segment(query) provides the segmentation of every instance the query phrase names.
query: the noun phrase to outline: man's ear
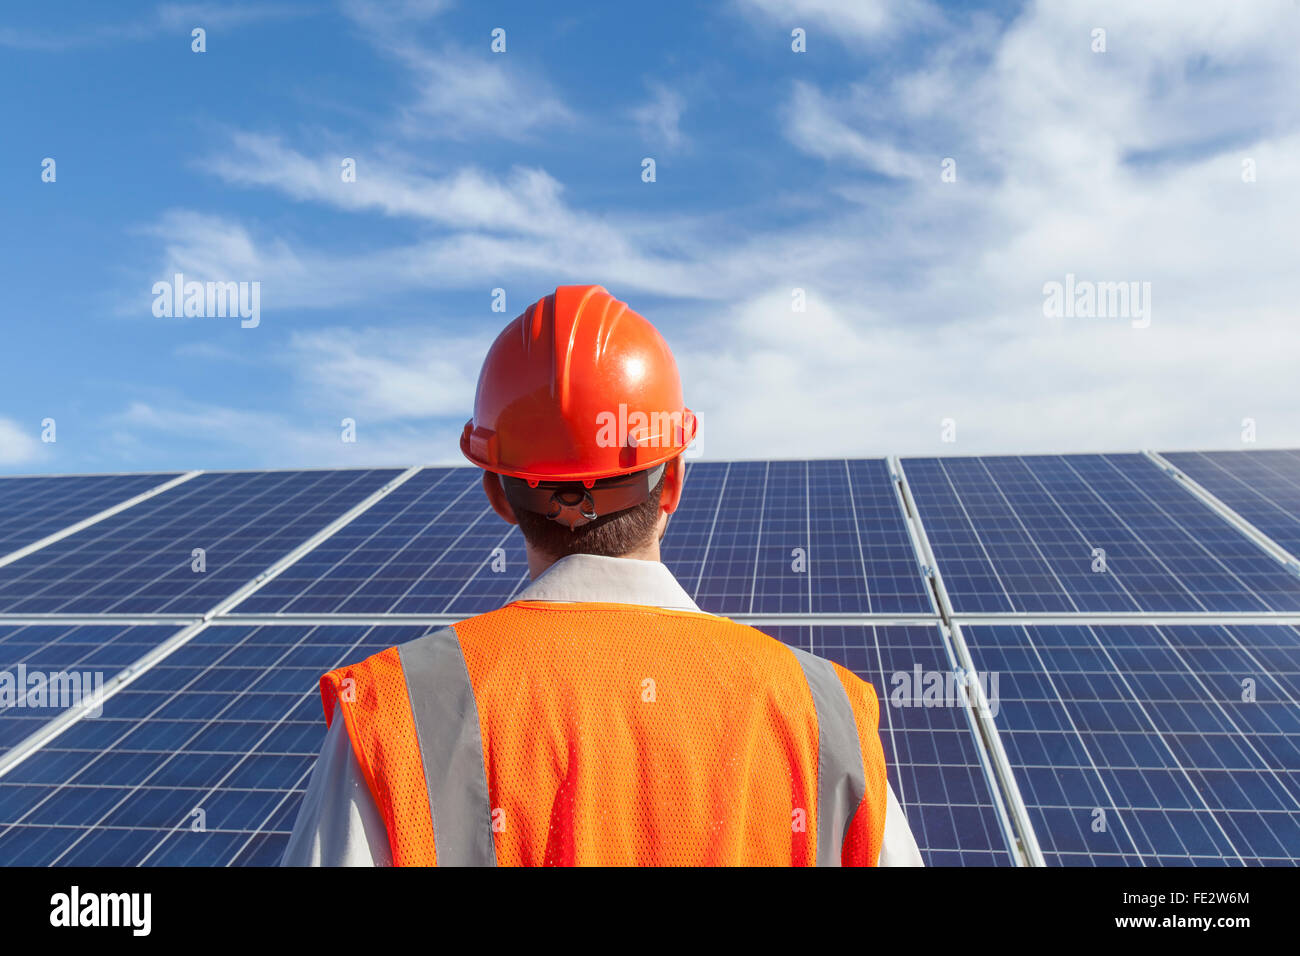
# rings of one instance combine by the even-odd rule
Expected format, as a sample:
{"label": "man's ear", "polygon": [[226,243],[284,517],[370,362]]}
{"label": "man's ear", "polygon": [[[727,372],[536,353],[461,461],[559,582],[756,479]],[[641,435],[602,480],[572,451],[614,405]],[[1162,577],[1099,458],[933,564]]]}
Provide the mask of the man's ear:
{"label": "man's ear", "polygon": [[485,493],[492,508],[504,521],[513,525],[518,523],[516,518],[503,489],[499,476],[492,472],[484,470],[482,477],[482,482]]}
{"label": "man's ear", "polygon": [[685,470],[683,457],[680,455],[666,464],[660,500],[660,507],[663,512],[670,515],[675,512],[680,502],[684,481]]}

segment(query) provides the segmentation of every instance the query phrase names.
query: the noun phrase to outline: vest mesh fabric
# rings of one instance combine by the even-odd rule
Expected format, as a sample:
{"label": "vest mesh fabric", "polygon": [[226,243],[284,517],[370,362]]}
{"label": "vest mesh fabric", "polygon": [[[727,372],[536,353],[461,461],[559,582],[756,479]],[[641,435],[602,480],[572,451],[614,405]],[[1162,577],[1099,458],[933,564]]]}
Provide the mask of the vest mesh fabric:
{"label": "vest mesh fabric", "polygon": [[320,684],[327,725],[331,724],[336,712],[342,711],[353,750],[386,825],[394,865],[436,865],[436,851],[431,809],[415,726],[398,651],[392,647],[362,662],[323,675]]}
{"label": "vest mesh fabric", "polygon": [[755,630],[720,617],[623,605],[520,603],[455,625],[478,704],[499,864],[537,865],[807,865],[815,861],[818,734],[813,702],[799,664],[787,647]]}
{"label": "vest mesh fabric", "polygon": [[[752,628],[715,616],[629,605],[519,602],[455,625],[478,710],[497,861],[501,865],[812,865],[816,860],[819,731],[815,706],[801,668],[790,648]],[[323,676],[321,684],[327,722],[341,709],[355,753],[387,827],[395,865],[436,864],[432,814],[412,711],[396,647],[361,662]],[[878,702],[873,688],[836,664],[835,670],[852,706],[865,771],[866,793],[845,834],[841,855],[844,865],[875,865],[882,842],[885,807],[885,768],[878,731]]]}

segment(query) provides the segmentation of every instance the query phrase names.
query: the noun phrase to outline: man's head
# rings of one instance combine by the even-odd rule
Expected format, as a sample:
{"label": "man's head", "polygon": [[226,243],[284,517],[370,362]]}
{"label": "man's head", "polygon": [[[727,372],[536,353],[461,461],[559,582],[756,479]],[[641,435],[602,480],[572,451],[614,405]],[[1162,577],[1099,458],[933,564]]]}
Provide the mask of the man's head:
{"label": "man's head", "polygon": [[658,541],[680,498],[684,469],[681,455],[696,433],[695,415],[684,405],[677,366],[665,341],[650,323],[598,286],[569,286],[541,299],[506,327],[490,349],[479,378],[474,417],[466,424],[461,443],[465,456],[485,469],[484,488],[494,508],[505,520],[519,524],[529,545],[531,567],[548,565],[558,558],[577,553],[658,558]]}

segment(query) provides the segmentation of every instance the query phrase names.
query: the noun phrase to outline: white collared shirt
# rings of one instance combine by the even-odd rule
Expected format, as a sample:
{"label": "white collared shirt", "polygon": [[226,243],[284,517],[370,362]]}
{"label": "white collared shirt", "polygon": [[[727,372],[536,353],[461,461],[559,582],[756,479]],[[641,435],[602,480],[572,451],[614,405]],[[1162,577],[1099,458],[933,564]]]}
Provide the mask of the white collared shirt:
{"label": "white collared shirt", "polygon": [[[343,720],[333,720],[306,791],[294,830],[281,860],[284,866],[377,866],[392,865],[387,829],[353,752]],[[700,612],[695,603],[661,562],[576,554],[555,562],[514,599],[524,601],[621,603]],[[883,842],[879,860],[881,866],[923,866],[916,842],[892,788],[888,784]]]}

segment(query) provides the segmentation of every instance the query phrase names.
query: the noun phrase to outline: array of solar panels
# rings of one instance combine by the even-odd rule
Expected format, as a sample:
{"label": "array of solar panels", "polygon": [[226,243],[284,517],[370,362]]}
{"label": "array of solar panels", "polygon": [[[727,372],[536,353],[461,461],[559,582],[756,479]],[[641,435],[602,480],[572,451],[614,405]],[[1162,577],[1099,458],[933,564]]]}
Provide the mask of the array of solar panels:
{"label": "array of solar panels", "polygon": [[[1300,863],[1300,628],[1300,577],[1222,513],[1228,508],[1293,556],[1300,550],[1300,452],[1173,453],[1166,458],[1210,494],[1195,494],[1147,455],[903,459],[896,471],[884,459],[694,463],[665,544],[665,561],[704,610],[756,621],[772,636],[842,663],[877,686],[890,775],[928,864],[1012,864],[1021,854],[1013,801],[1022,801],[1047,863]],[[283,850],[324,732],[316,683],[322,672],[425,633],[435,616],[466,617],[504,604],[528,582],[521,537],[486,508],[473,468],[200,473],[6,563],[8,555],[179,476],[159,475],[0,478],[0,861],[16,864],[274,864]],[[170,640],[177,649],[142,668],[127,687],[30,753],[30,735],[50,725],[68,700],[52,682],[115,677]],[[963,645],[988,697],[991,732],[953,685]],[[1018,794],[998,782],[995,732]],[[927,540],[939,578],[927,575]]]}

